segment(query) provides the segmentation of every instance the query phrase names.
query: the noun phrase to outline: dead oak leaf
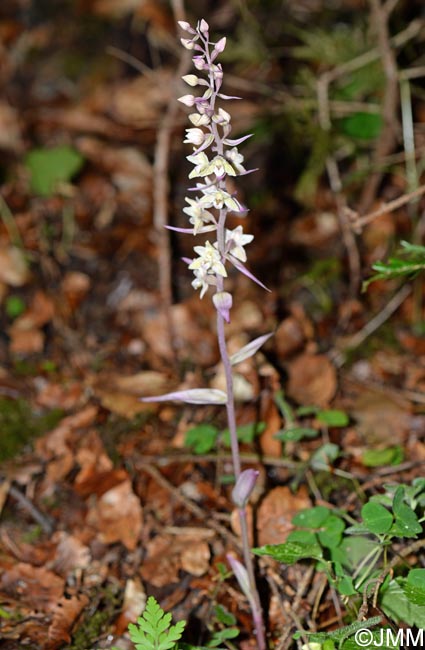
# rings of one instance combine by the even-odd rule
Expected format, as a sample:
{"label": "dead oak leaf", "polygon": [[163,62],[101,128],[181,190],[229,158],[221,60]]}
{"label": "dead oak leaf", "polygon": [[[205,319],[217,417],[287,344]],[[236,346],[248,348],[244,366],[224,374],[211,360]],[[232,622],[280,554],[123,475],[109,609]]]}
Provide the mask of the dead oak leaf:
{"label": "dead oak leaf", "polygon": [[59,599],[53,610],[53,617],[47,633],[47,640],[44,646],[45,650],[55,650],[60,647],[65,643],[70,643],[71,639],[71,631],[74,624],[81,612],[87,605],[89,601],[88,596],[82,595],[78,597],[74,596],[70,598],[63,597]]}
{"label": "dead oak leaf", "polygon": [[289,380],[287,388],[287,392],[290,397],[300,404],[326,407],[334,396],[337,388],[337,377],[335,368],[325,355],[305,353],[298,357],[288,365],[289,375]]}
{"label": "dead oak leaf", "polygon": [[0,593],[4,594],[17,600],[23,605],[37,611],[47,612],[53,610],[59,600],[62,596],[65,584],[65,580],[44,567],[35,567],[29,564],[20,562],[4,572],[0,579]]}
{"label": "dead oak leaf", "polygon": [[303,509],[311,507],[311,503],[306,489],[303,485],[294,495],[287,486],[280,486],[271,490],[263,500],[258,510],[257,521],[258,537],[259,545],[274,544],[283,543],[293,528],[292,521],[293,516],[298,512]]}
{"label": "dead oak leaf", "polygon": [[99,531],[99,538],[102,543],[108,544],[120,542],[129,550],[135,550],[142,528],[142,507],[138,498],[134,493],[132,489],[131,481],[128,479],[104,493],[90,508],[87,518],[87,523]]}

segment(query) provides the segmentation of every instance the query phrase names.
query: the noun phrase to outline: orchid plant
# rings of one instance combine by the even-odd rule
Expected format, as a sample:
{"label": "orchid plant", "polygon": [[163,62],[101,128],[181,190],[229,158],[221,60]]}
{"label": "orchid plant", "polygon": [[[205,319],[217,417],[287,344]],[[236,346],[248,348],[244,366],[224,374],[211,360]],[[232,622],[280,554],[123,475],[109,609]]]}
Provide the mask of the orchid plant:
{"label": "orchid plant", "polygon": [[192,126],[187,129],[184,143],[192,145],[194,151],[186,158],[194,165],[188,179],[197,179],[196,186],[189,188],[193,195],[185,199],[187,206],[182,209],[189,218],[190,228],[167,227],[173,230],[194,235],[211,233],[211,238],[202,245],[194,246],[195,258],[184,260],[194,275],[192,285],[195,290],[199,290],[201,299],[211,290],[217,317],[217,337],[226,380],[226,392],[218,389],[198,388],[174,392],[156,397],[144,398],[144,401],[161,401],[174,400],[194,404],[221,404],[226,405],[234,471],[236,482],[232,495],[240,518],[244,563],[229,555],[229,562],[251,608],[259,650],[266,648],[262,610],[256,584],[248,534],[246,507],[258,474],[252,469],[242,470],[236,427],[232,366],[254,355],[272,334],[266,334],[249,343],[230,357],[226,345],[225,322],[230,322],[230,314],[233,302],[231,293],[225,290],[225,280],[231,265],[265,289],[267,288],[244,266],[247,259],[245,248],[254,238],[252,234],[246,234],[241,225],[231,228],[227,227],[228,216],[233,213],[243,218],[248,211],[228,188],[227,178],[244,175],[256,170],[245,170],[243,156],[237,147],[253,134],[235,139],[231,138],[231,115],[218,104],[220,100],[240,99],[222,93],[223,73],[222,65],[216,60],[227,44],[225,37],[214,43],[210,41],[208,24],[203,18],[194,29],[186,20],[178,22],[186,36],[180,40],[184,47],[194,52],[193,64],[198,74],[187,74],[182,79],[191,87],[201,87],[202,95],[187,94],[179,98],[180,102],[193,111],[188,115]]}

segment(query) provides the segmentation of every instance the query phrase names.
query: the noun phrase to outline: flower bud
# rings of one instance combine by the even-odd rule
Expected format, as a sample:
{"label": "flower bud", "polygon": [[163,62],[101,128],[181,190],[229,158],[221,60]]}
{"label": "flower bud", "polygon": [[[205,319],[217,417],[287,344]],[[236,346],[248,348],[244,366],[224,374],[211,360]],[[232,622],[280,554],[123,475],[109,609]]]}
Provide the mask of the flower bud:
{"label": "flower bud", "polygon": [[188,39],[182,38],[180,40],[182,44],[186,49],[190,50],[194,49],[195,45],[192,39]]}
{"label": "flower bud", "polygon": [[230,321],[230,310],[232,307],[232,297],[230,293],[224,291],[216,293],[213,297],[213,302],[217,310],[228,324]]}
{"label": "flower bud", "polygon": [[179,26],[185,31],[186,31],[192,34],[195,34],[196,32],[187,21],[178,21]]}
{"label": "flower bud", "polygon": [[198,24],[198,30],[202,32],[205,35],[207,35],[209,31],[209,26],[207,22],[203,19],[201,19],[201,20]]}
{"label": "flower bud", "polygon": [[215,52],[218,54],[223,52],[225,48],[226,44],[226,37],[223,37],[217,42],[214,48],[214,52]]}
{"label": "flower bud", "polygon": [[194,106],[195,102],[195,97],[192,95],[185,95],[179,98],[178,97],[178,101],[189,107],[190,107]]}
{"label": "flower bud", "polygon": [[232,491],[232,500],[238,508],[244,508],[248,502],[256,483],[260,471],[250,469],[242,471]]}
{"label": "flower bud", "polygon": [[227,559],[230,565],[240,587],[242,591],[250,602],[254,601],[253,600],[253,595],[250,587],[248,574],[246,568],[235,558],[231,555],[227,554]]}
{"label": "flower bud", "polygon": [[198,81],[199,81],[197,76],[192,74],[186,74],[188,75],[184,75],[182,78],[187,84],[193,87],[197,85],[198,85]]}

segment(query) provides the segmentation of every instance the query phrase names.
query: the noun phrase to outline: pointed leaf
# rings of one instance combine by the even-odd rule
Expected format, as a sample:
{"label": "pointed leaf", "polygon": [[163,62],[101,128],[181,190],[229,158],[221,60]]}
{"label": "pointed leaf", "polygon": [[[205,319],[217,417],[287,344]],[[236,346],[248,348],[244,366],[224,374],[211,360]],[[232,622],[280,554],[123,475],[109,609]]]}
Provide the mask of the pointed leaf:
{"label": "pointed leaf", "polygon": [[233,366],[249,358],[255,354],[270,337],[274,335],[274,333],[268,333],[268,334],[260,336],[241,348],[241,349],[230,357],[230,361]]}
{"label": "pointed leaf", "polygon": [[186,389],[188,390],[177,391],[158,396],[140,398],[140,401],[147,402],[179,401],[191,404],[225,404],[227,401],[227,394],[223,391],[216,389]]}

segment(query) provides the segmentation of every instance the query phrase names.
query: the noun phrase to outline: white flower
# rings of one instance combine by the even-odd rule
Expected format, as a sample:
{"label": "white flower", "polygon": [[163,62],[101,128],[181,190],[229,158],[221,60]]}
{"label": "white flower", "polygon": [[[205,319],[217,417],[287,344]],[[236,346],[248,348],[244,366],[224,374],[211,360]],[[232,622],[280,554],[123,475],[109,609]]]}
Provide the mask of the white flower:
{"label": "white flower", "polygon": [[[212,214],[206,210],[204,206],[203,207],[199,200],[194,200],[186,197],[185,199],[190,207],[184,207],[182,211],[190,217],[190,222],[194,227],[194,235],[198,234],[199,230],[207,223],[211,223],[215,224],[215,220]],[[215,230],[215,225],[210,228]]]}
{"label": "white flower", "polygon": [[232,148],[225,153],[226,158],[230,161],[235,169],[240,173],[245,173],[246,171],[242,164],[244,161],[244,156],[238,152],[237,146]]}
{"label": "white flower", "polygon": [[210,123],[210,119],[208,115],[204,114],[201,115],[197,113],[193,113],[188,116],[190,121],[193,124],[197,127],[204,126],[208,125]]}
{"label": "white flower", "polygon": [[245,263],[247,258],[244,246],[253,241],[254,236],[249,234],[244,234],[242,226],[237,226],[234,230],[230,230],[226,229],[225,235],[226,245],[226,250],[232,255],[236,258]]}
{"label": "white flower", "polygon": [[230,163],[226,159],[221,156],[216,156],[211,162],[209,167],[207,171],[207,175],[213,172],[217,178],[222,178],[226,174],[232,176],[236,176],[236,172]]}
{"label": "white flower", "polygon": [[200,146],[205,141],[207,136],[203,130],[199,128],[190,128],[186,130],[186,138],[183,143],[193,144],[195,146]]}
{"label": "white flower", "polygon": [[208,241],[206,241],[205,246],[198,246],[194,247],[194,251],[198,254],[199,257],[193,260],[188,269],[196,270],[202,268],[211,273],[225,277],[227,277],[226,269],[221,261],[221,257],[219,251]]}
{"label": "white flower", "polygon": [[207,291],[210,285],[215,283],[215,277],[209,274],[205,268],[202,267],[198,269],[194,269],[195,278],[192,282],[192,287],[196,290],[201,289],[200,298],[202,299]]}
{"label": "white flower", "polygon": [[220,210],[225,206],[231,211],[240,212],[242,208],[241,204],[227,192],[216,187],[216,185],[212,185],[202,190],[204,195],[200,200],[200,203],[206,208],[213,207]]}
{"label": "white flower", "polygon": [[196,166],[189,175],[189,178],[199,177],[197,176],[203,177],[213,173],[217,178],[221,178],[226,174],[234,177],[236,173],[231,164],[222,156],[215,156],[210,162],[205,153],[202,152],[188,157],[186,158]]}
{"label": "white flower", "polygon": [[204,152],[200,152],[200,153],[187,156],[188,160],[196,166],[189,175],[189,179],[199,176],[202,177],[206,176],[209,173],[208,170],[211,166],[211,164],[208,158]]}
{"label": "white flower", "polygon": [[227,125],[230,123],[231,117],[229,113],[222,108],[220,107],[217,114],[214,114],[212,118],[215,123],[222,125]]}

